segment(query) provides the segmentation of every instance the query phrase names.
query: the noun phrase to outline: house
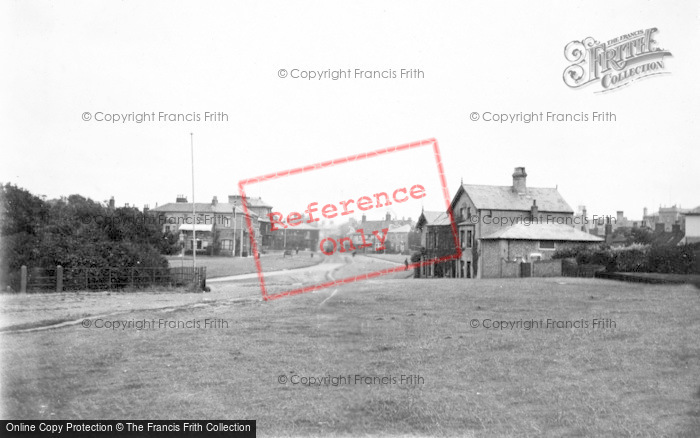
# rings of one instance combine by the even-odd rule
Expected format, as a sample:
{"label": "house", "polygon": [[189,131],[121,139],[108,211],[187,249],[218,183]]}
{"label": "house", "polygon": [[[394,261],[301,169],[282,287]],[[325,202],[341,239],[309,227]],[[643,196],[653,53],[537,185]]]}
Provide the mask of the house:
{"label": "house", "polygon": [[[410,239],[413,228],[412,219],[392,219],[391,213],[387,212],[385,216],[384,220],[367,220],[366,215],[362,215],[361,223],[354,220],[351,221],[352,231],[351,229],[350,234],[353,244],[357,249],[362,248],[362,252],[375,251],[379,248],[385,247],[384,252],[397,253],[402,253],[408,251],[410,247]],[[384,244],[377,237],[378,234],[384,238]],[[367,243],[372,245],[368,247],[362,247],[362,245]]]}
{"label": "house", "polygon": [[[465,278],[479,278],[496,275],[500,270],[503,255],[500,242],[496,247],[499,251],[494,251],[494,241],[504,241],[508,251],[511,241],[528,241],[528,245],[520,245],[523,250],[519,257],[525,262],[543,259],[558,247],[568,242],[598,244],[602,239],[580,230],[583,225],[580,215],[576,215],[556,188],[527,187],[527,174],[524,167],[516,167],[512,177],[512,184],[504,186],[461,184],[453,198],[450,205],[457,232],[456,242],[448,212],[423,212],[417,226],[422,231],[423,261],[459,254],[457,244],[461,250],[461,257],[424,268],[424,275]],[[524,226],[531,233],[529,238],[519,237]],[[488,252],[484,252],[483,245],[487,245]]]}
{"label": "house", "polygon": [[[251,247],[246,214],[241,206],[233,203],[219,203],[216,196],[208,203],[188,203],[186,197],[178,195],[175,203],[168,203],[149,210],[149,214],[154,216],[158,224],[162,225],[164,232],[178,234],[185,249],[191,251],[194,244],[198,253],[216,255],[240,255],[247,256],[251,254]],[[256,244],[261,245],[259,218],[255,212],[248,211],[256,238]],[[193,220],[193,207],[196,212],[196,220]],[[196,243],[193,243],[192,235],[194,232]]]}
{"label": "house", "polygon": [[[272,247],[271,223],[268,215],[272,212],[272,207],[259,197],[246,197],[246,205],[249,211],[251,211],[257,215],[259,226],[260,244],[259,249],[263,252]],[[243,198],[239,195],[228,195],[228,203],[240,206],[243,206]]]}
{"label": "house", "polygon": [[414,232],[410,224],[406,224],[398,227],[389,228],[385,244],[387,253],[391,253],[408,254],[410,249],[411,241],[411,234]]}
{"label": "house", "polygon": [[487,264],[498,265],[499,261],[482,257],[480,245],[482,237],[490,236],[502,229],[519,223],[528,224],[554,224],[580,227],[579,221],[575,220],[573,211],[556,188],[527,187],[527,174],[524,167],[516,167],[512,176],[512,184],[508,186],[476,185],[462,184],[453,198],[451,205],[458,231],[459,240],[462,250],[462,258],[456,263],[455,276],[463,278],[480,278],[480,270]]}
{"label": "house", "polygon": [[[480,238],[481,244],[480,252],[483,263],[480,269],[480,278],[518,277],[523,275],[521,264],[527,263],[527,270],[530,262],[550,260],[553,253],[557,250],[570,246],[586,244],[597,245],[604,242],[603,238],[590,234],[568,225],[552,223],[531,223],[527,224],[523,222],[500,229]],[[559,265],[558,272],[561,276],[561,266]],[[552,273],[558,273],[553,267]]]}
{"label": "house", "polygon": [[700,242],[700,206],[684,214],[685,218],[685,237],[683,243],[689,244],[694,243]]}
{"label": "house", "polygon": [[319,238],[321,230],[315,223],[309,224],[305,217],[300,224],[283,228],[280,227],[270,232],[269,243],[270,241],[269,249],[276,250],[302,250],[319,251]]}
{"label": "house", "polygon": [[[420,242],[421,246],[421,261],[427,261],[434,260],[456,254],[456,247],[452,231],[450,217],[446,212],[434,211],[422,211],[415,228],[420,232],[421,238]],[[420,277],[441,277],[446,276],[451,277],[455,276],[456,269],[454,261],[448,261],[446,262],[427,264],[422,264],[420,271]]]}

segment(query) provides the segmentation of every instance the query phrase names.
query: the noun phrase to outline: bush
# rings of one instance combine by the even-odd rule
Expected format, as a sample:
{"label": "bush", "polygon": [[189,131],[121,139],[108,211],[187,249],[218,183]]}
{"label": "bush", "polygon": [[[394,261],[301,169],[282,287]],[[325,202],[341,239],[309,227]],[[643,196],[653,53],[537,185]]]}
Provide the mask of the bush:
{"label": "bush", "polygon": [[611,248],[607,247],[595,250],[584,245],[559,249],[553,254],[553,258],[574,258],[578,265],[592,264],[605,266],[607,272],[646,272],[688,274],[693,272],[696,259],[696,254],[691,245],[679,246],[659,246],[635,244],[619,248]]}
{"label": "bush", "polygon": [[684,274],[688,274],[692,273],[695,262],[696,254],[689,245],[672,247],[656,246],[651,248],[648,259],[648,263],[650,272]]}

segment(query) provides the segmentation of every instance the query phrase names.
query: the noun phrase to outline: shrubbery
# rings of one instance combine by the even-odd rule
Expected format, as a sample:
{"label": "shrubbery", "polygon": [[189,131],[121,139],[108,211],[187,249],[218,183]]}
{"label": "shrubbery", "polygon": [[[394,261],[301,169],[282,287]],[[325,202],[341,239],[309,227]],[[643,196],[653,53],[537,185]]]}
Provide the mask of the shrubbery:
{"label": "shrubbery", "polygon": [[5,184],[0,193],[0,210],[3,216],[0,231],[3,243],[0,258],[0,270],[12,280],[12,275],[25,265],[30,269],[53,269],[58,265],[63,266],[66,273],[83,268],[168,267],[167,260],[160,254],[171,254],[179,249],[177,237],[163,232],[157,221],[135,208],[120,208],[112,209],[102,204],[78,195],[73,195],[67,198],[47,201],[11,184]]}
{"label": "shrubbery", "polygon": [[662,246],[634,244],[626,247],[605,247],[598,249],[582,245],[562,248],[553,254],[553,258],[574,258],[579,265],[591,264],[604,266],[608,272],[649,272],[687,274],[692,273],[695,262],[696,254],[693,247],[688,245],[680,246]]}

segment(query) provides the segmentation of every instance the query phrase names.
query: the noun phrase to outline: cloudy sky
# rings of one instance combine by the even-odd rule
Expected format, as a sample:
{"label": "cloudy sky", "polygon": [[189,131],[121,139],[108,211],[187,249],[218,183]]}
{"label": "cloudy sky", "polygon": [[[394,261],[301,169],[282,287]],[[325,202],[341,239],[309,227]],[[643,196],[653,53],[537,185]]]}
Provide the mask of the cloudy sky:
{"label": "cloudy sky", "polygon": [[[700,4],[695,1],[669,2],[352,2],[305,1],[297,2],[92,2],[4,1],[0,15],[0,49],[6,63],[1,72],[2,152],[0,179],[49,197],[78,193],[102,201],[114,195],[118,204],[155,205],[173,201],[178,193],[191,197],[190,133],[194,133],[196,201],[207,201],[237,193],[237,182],[242,179],[429,138],[439,141],[449,192],[453,194],[462,178],[465,183],[509,185],[514,166],[526,166],[529,186],[557,187],[572,207],[587,204],[589,213],[612,214],[621,209],[630,218],[641,218],[642,207],[677,204],[688,207],[700,206],[699,97]],[[248,187],[249,196],[261,196],[281,211],[303,210],[309,202],[332,202],[424,182],[428,197],[395,206],[394,215],[416,217],[422,209],[444,209],[433,153],[425,148]],[[656,45],[674,54],[664,59],[666,74],[638,81],[618,91],[599,94],[600,84],[572,90],[563,83],[565,45],[590,36],[602,42],[642,29],[656,27]],[[595,111],[615,113],[615,121],[511,123],[483,122],[484,113],[530,113],[591,114]],[[302,71],[394,71],[396,78],[293,79]],[[110,123],[110,114],[143,114],[156,115],[156,121]],[[199,121],[158,121],[160,113],[199,116]],[[423,78],[401,79],[401,69],[421,69]],[[227,121],[204,121],[205,112],[227,114]]]}

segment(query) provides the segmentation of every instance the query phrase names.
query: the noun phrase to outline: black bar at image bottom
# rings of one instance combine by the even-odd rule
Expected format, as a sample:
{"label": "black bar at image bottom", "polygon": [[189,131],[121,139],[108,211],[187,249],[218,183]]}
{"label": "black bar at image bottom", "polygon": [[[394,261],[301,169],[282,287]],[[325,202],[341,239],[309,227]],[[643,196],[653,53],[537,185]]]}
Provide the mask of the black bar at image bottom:
{"label": "black bar at image bottom", "polygon": [[0,436],[7,437],[71,437],[75,436],[92,437],[169,437],[174,436],[201,437],[214,437],[223,436],[241,438],[256,437],[256,420],[250,420],[1,420],[0,425]]}

